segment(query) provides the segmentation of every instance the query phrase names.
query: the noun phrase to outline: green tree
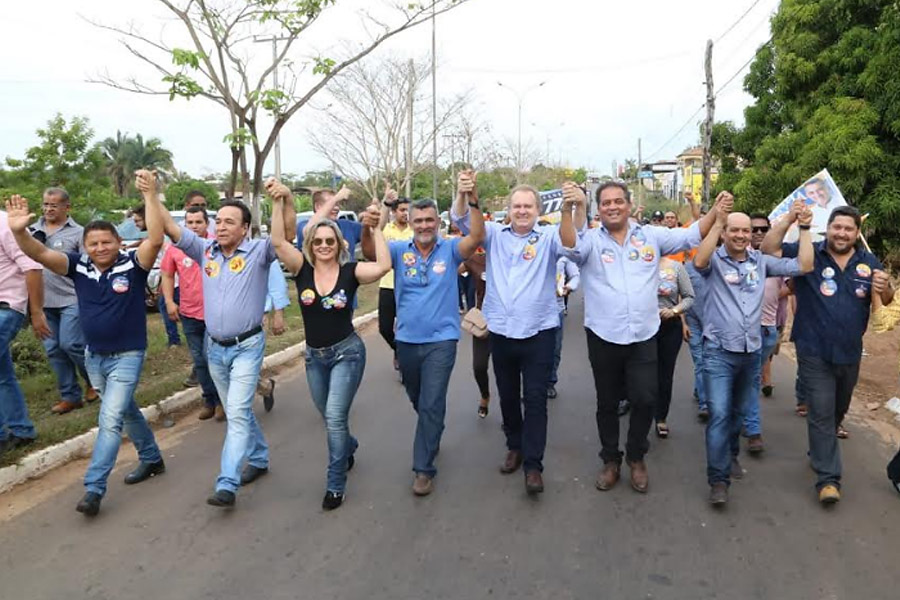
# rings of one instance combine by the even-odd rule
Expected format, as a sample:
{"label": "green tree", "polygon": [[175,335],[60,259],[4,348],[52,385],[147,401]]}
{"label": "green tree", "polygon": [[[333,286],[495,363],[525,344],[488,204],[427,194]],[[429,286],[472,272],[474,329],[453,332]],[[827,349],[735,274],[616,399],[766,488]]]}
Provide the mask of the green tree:
{"label": "green tree", "polygon": [[200,191],[207,200],[207,207],[210,209],[217,209],[219,202],[219,190],[213,185],[205,181],[194,179],[182,179],[168,184],[164,190],[167,207],[171,210],[179,210],[183,208],[184,200],[189,192]]}
{"label": "green tree", "polygon": [[121,197],[126,196],[135,171],[139,169],[154,169],[165,172],[173,170],[172,153],[163,147],[161,141],[157,138],[150,138],[145,142],[141,133],[131,138],[127,133],[123,134],[117,130],[115,138],[110,137],[99,143],[104,158],[106,171],[112,182],[116,194]]}

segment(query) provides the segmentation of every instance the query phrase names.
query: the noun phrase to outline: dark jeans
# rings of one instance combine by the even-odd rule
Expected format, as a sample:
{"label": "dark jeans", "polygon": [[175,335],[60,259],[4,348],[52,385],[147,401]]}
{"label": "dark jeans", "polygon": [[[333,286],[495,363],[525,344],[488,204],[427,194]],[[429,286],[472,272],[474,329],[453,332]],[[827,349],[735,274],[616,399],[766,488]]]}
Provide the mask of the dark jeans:
{"label": "dark jeans", "polygon": [[888,476],[892,481],[896,483],[900,483],[900,449],[898,451],[890,462],[887,467],[887,472]]}
{"label": "dark jeans", "polygon": [[489,366],[490,350],[490,342],[489,338],[479,338],[472,335],[473,345],[473,368],[474,376],[482,398],[484,399],[489,398],[490,394],[488,366]]}
{"label": "dark jeans", "polygon": [[439,450],[444,424],[447,390],[451,373],[455,364],[457,339],[437,342],[420,344],[397,342],[397,354],[404,385],[408,396],[418,417],[414,443],[413,460],[413,471],[420,473],[433,477],[437,472],[433,462]]}
{"label": "dark jeans", "polygon": [[679,317],[662,321],[660,328],[655,337],[657,343],[658,365],[658,393],[655,416],[657,422],[665,422],[669,412],[672,394],[674,372],[678,355],[683,341],[682,323]]}
{"label": "dark jeans", "polygon": [[858,379],[859,363],[849,365],[835,364],[817,357],[798,354],[798,367],[803,388],[803,397],[808,407],[807,423],[809,444],[809,453],[813,470],[817,473],[816,489],[820,489],[828,483],[840,487],[842,465],[836,430],[849,409],[853,391]]}
{"label": "dark jeans", "polygon": [[378,316],[379,332],[382,337],[396,354],[395,329],[396,307],[395,297],[393,289],[380,288],[378,300]]}
{"label": "dark jeans", "polygon": [[468,276],[458,275],[458,290],[460,299],[459,304],[461,310],[467,310],[475,307],[475,287],[471,275]]}
{"label": "dark jeans", "polygon": [[[162,319],[166,332],[168,345],[180,345],[181,341],[176,323],[169,318],[164,297],[161,292],[158,298],[158,309]],[[180,301],[179,288],[175,287],[173,298],[177,305]]]}
{"label": "dark jeans", "polygon": [[601,444],[600,456],[603,461],[621,463],[623,454],[619,449],[619,420],[617,409],[623,390],[631,405],[628,437],[626,443],[626,460],[630,462],[642,460],[649,448],[648,435],[652,423],[656,398],[658,391],[657,343],[655,339],[624,345],[613,344],[602,339],[586,327],[588,354],[594,378],[597,400],[596,420]]}
{"label": "dark jeans", "polygon": [[181,316],[182,327],[193,362],[194,372],[201,387],[204,401],[207,406],[214,407],[221,403],[217,390],[210,375],[206,351],[206,329],[204,321],[188,317]]}
{"label": "dark jeans", "polygon": [[[525,471],[541,471],[547,433],[547,392],[552,368],[556,328],[544,330],[526,339],[514,339],[491,333],[490,338],[491,352],[503,419],[503,427],[506,437],[508,449],[522,452]],[[522,409],[524,404],[524,418]]]}

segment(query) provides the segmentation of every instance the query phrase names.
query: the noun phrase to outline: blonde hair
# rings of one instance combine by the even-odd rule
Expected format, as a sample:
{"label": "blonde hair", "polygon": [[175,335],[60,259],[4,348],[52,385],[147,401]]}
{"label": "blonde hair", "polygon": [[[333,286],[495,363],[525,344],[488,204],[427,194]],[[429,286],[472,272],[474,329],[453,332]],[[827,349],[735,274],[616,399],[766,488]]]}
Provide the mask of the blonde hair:
{"label": "blonde hair", "polygon": [[327,227],[331,229],[335,236],[338,247],[338,264],[342,266],[350,261],[350,255],[341,232],[336,222],[329,219],[322,219],[311,228],[307,235],[304,236],[302,251],[305,259],[310,265],[315,266],[315,256],[312,250],[313,240],[315,237],[315,232],[322,227]]}

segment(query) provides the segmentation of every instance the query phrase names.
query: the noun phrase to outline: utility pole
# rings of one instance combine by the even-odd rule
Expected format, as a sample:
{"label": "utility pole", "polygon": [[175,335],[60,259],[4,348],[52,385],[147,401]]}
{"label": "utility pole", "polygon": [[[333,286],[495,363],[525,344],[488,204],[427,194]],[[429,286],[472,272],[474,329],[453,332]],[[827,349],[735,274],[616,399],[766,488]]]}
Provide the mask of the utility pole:
{"label": "utility pole", "polygon": [[436,89],[436,17],[435,2],[432,5],[432,102],[432,125],[433,129],[432,133],[433,141],[433,166],[432,170],[433,178],[433,199],[437,202],[438,191],[437,140]]}
{"label": "utility pole", "polygon": [[407,101],[408,105],[407,122],[407,138],[405,158],[405,198],[411,198],[411,185],[413,135],[414,96],[415,88],[415,68],[413,59],[409,59],[409,71],[408,92]]}
{"label": "utility pole", "polygon": [[642,149],[641,138],[638,138],[638,151],[637,176],[637,182],[638,186],[637,191],[637,196],[638,206],[642,205],[643,201],[643,186],[642,181],[640,176],[642,167]]}
{"label": "utility pole", "polygon": [[[277,42],[289,40],[292,38],[286,37],[281,37],[275,36],[269,37],[253,36],[254,42],[271,42],[272,46],[273,66],[278,58]],[[281,180],[281,164],[280,141],[280,131],[274,142],[273,150],[275,165],[275,178]],[[278,71],[277,66],[272,70],[273,82],[273,89],[279,90]]]}
{"label": "utility pole", "polygon": [[498,81],[498,86],[508,89],[516,96],[518,103],[518,132],[517,141],[516,180],[517,184],[521,183],[522,163],[522,109],[525,96],[530,92],[545,85],[546,81],[543,81],[521,92],[513,88]]}
{"label": "utility pole", "polygon": [[712,58],[713,44],[712,40],[708,40],[706,48],[705,65],[707,98],[706,101],[706,109],[707,113],[703,133],[703,157],[702,176],[703,180],[702,193],[702,206],[708,209],[710,202],[711,166],[711,139],[715,108],[715,99],[713,83],[712,62]]}

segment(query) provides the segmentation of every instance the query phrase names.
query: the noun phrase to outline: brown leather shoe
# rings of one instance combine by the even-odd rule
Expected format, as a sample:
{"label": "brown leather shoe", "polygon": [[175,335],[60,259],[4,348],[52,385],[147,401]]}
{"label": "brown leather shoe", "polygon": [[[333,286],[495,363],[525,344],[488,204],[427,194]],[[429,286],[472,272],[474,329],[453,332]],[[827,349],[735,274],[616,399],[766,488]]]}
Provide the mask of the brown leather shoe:
{"label": "brown leather shoe", "polygon": [[215,406],[214,412],[216,421],[221,422],[226,420],[226,415],[223,407],[220,403]]}
{"label": "brown leather shoe", "polygon": [[636,491],[642,493],[646,493],[648,489],[649,478],[647,468],[644,460],[632,461],[628,463],[631,469],[631,474],[630,479],[632,488]]}
{"label": "brown leather shoe", "polygon": [[412,487],[413,493],[417,496],[426,496],[433,492],[433,482],[432,478],[425,474],[421,473],[417,473]]}
{"label": "brown leather shoe", "polygon": [[215,408],[208,405],[204,405],[199,412],[198,417],[199,420],[207,420],[211,418],[215,415]]}
{"label": "brown leather shoe", "polygon": [[761,435],[757,434],[758,435],[753,435],[748,438],[748,452],[753,455],[758,455],[764,451],[764,443],[762,439]]}
{"label": "brown leather shoe", "polygon": [[607,491],[613,488],[620,478],[620,466],[617,462],[611,461],[605,463],[597,478],[595,486],[598,490]]}
{"label": "brown leather shoe", "polygon": [[541,472],[534,470],[526,473],[525,476],[525,486],[526,492],[530,495],[535,495],[544,491],[544,487]]}
{"label": "brown leather shoe", "polygon": [[65,414],[74,410],[83,408],[83,403],[79,401],[80,402],[73,402],[62,400],[51,408],[51,412],[55,414],[60,415]]}
{"label": "brown leather shoe", "polygon": [[510,474],[519,469],[523,461],[522,455],[520,451],[512,450],[508,451],[504,462],[500,468],[500,472],[504,474]]}
{"label": "brown leather shoe", "polygon": [[90,387],[85,388],[84,400],[88,403],[92,403],[98,399],[99,399],[99,395],[97,391]]}

